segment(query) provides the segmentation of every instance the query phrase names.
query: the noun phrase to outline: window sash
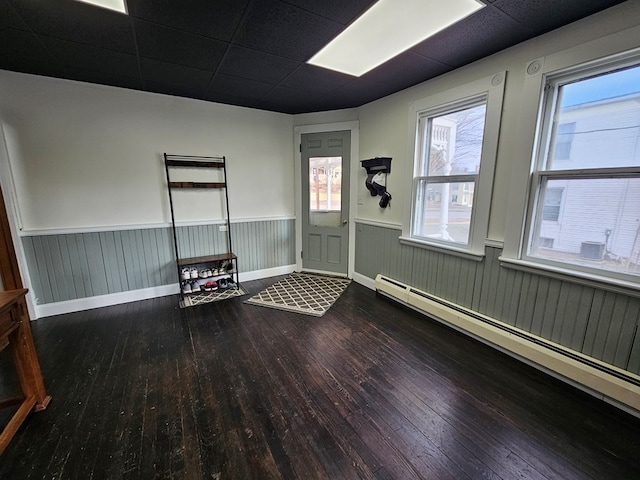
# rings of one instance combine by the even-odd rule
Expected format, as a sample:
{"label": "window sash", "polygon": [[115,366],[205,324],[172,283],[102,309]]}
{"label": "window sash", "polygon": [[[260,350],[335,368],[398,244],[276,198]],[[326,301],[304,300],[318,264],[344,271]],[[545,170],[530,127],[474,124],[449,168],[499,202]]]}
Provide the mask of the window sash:
{"label": "window sash", "polygon": [[[626,168],[620,169],[609,168],[605,169],[572,171],[558,171],[536,172],[532,175],[532,191],[536,195],[535,200],[530,203],[527,216],[525,241],[522,248],[521,259],[565,270],[593,274],[607,278],[635,282],[639,280],[640,270],[618,268],[618,266],[610,266],[586,263],[581,251],[578,258],[572,259],[554,259],[552,255],[536,255],[536,247],[542,246],[538,243],[548,235],[543,233],[542,222],[561,223],[544,219],[545,204],[544,191],[551,181],[560,181],[565,180],[569,183],[584,180],[640,180],[640,168]],[[634,256],[634,252],[638,254],[638,247],[634,245],[629,252],[628,262],[635,264],[638,259]],[[566,188],[563,193],[559,211],[565,208],[568,201]],[[613,253],[608,251],[609,245],[605,245],[603,253]],[[604,234],[607,225],[603,225],[600,235]],[[590,243],[587,238],[579,240],[585,243]],[[612,218],[611,224],[616,223]],[[621,212],[616,212],[616,217]]]}
{"label": "window sash", "polygon": [[[429,154],[432,146],[432,140],[433,119],[481,106],[485,106],[482,134],[482,143],[480,147],[480,169],[482,168],[484,147],[486,140],[486,132],[489,106],[487,93],[477,95],[430,109],[419,113],[417,120],[417,138],[416,159],[414,163],[414,175],[412,189],[412,211],[410,233],[411,237],[420,240],[445,245],[468,248],[472,247],[474,218],[477,192],[475,191],[478,184],[479,172],[459,174],[459,173],[443,175],[429,175],[431,159]],[[473,199],[471,208],[468,234],[465,243],[422,235],[417,232],[422,229],[420,222],[424,222],[426,205],[425,192],[419,187],[424,181],[425,185],[432,184],[453,184],[457,183],[465,185],[469,183],[474,183],[474,190],[465,189],[461,190],[458,195],[462,200],[472,197]]]}
{"label": "window sash", "polygon": [[[450,245],[460,247],[467,247],[471,245],[473,231],[476,197],[477,175],[458,175],[454,176],[420,177],[415,179],[414,186],[414,215],[412,219],[411,237],[416,239],[444,245]],[[446,185],[450,187],[446,194],[448,199],[457,196],[456,201],[448,201],[442,205],[442,191],[436,193],[440,195],[440,202],[428,198],[428,190],[430,185]],[[438,222],[438,230],[428,234],[424,231],[436,229],[433,220],[436,215],[428,213],[428,204],[432,201],[440,204],[439,216],[446,215],[446,222]],[[463,206],[471,202],[468,222],[463,221],[467,214],[465,211],[457,212],[454,205]],[[470,183],[474,185],[473,189],[460,188],[454,192],[452,187],[456,184],[465,186]],[[453,221],[453,218],[458,218],[458,222]],[[460,239],[465,237],[464,242]]]}

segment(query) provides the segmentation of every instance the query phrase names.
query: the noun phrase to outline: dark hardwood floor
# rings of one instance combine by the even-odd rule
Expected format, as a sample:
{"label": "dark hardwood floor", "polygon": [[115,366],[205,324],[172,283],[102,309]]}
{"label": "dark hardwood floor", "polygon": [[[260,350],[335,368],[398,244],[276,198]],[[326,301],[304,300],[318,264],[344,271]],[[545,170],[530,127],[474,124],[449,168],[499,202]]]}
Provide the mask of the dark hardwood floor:
{"label": "dark hardwood floor", "polygon": [[[353,282],[324,318],[311,317],[242,304],[247,297],[181,310],[173,296],[37,320],[32,326],[47,390],[53,399],[47,411],[30,416],[0,459],[0,479],[350,479],[354,478],[399,479],[425,478],[442,479],[640,479],[640,420],[421,315],[396,304]],[[253,294],[269,285],[274,278],[243,284]],[[1,384],[5,391],[12,383],[7,380]]]}

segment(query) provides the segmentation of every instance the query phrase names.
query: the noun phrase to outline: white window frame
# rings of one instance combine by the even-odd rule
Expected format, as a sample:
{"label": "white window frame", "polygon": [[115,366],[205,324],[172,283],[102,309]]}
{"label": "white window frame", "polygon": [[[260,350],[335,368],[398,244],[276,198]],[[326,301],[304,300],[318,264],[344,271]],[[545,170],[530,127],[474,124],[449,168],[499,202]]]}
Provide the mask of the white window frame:
{"label": "white window frame", "polygon": [[635,27],[630,29],[599,38],[547,56],[531,60],[523,64],[524,78],[520,95],[520,104],[518,108],[518,122],[514,134],[513,149],[517,153],[514,158],[507,204],[506,226],[502,254],[499,258],[501,265],[505,267],[628,295],[640,296],[640,286],[637,281],[631,281],[554,265],[549,265],[523,258],[522,254],[526,249],[526,223],[529,216],[529,201],[531,194],[532,162],[537,160],[540,141],[539,119],[542,112],[545,80],[548,75],[563,71],[568,73],[572,70],[582,70],[591,65],[601,67],[608,62],[612,65],[618,62],[640,57],[640,50],[636,40],[640,34],[640,27]]}
{"label": "white window frame", "polygon": [[[401,243],[448,253],[480,261],[484,256],[484,246],[488,229],[490,207],[501,120],[506,74],[504,70],[495,74],[439,93],[416,101],[410,104],[409,113],[409,126],[411,134],[409,140],[408,151],[413,161],[413,167],[407,176],[406,191],[411,193],[411,208],[407,208],[403,220],[403,227],[400,239]],[[477,103],[486,98],[486,111],[484,135],[481,155],[480,170],[475,178],[474,198],[470,229],[468,245],[412,236],[412,221],[415,216],[417,180],[422,176],[419,171],[421,150],[420,119],[433,116]],[[461,181],[459,175],[454,175],[451,181]]]}
{"label": "white window frame", "polygon": [[538,143],[532,162],[532,171],[524,233],[522,243],[521,258],[526,261],[578,273],[602,277],[604,280],[625,281],[632,283],[637,281],[637,276],[587,266],[574,263],[554,261],[550,259],[528,254],[528,250],[535,234],[538,211],[543,207],[540,197],[544,183],[556,179],[561,180],[631,178],[640,176],[640,167],[607,167],[580,169],[549,169],[545,166],[549,160],[551,145],[554,140],[553,124],[557,106],[559,88],[563,85],[591,77],[598,74],[606,74],[625,67],[640,66],[640,55],[627,58],[617,57],[549,73],[543,76],[544,91],[538,121]]}

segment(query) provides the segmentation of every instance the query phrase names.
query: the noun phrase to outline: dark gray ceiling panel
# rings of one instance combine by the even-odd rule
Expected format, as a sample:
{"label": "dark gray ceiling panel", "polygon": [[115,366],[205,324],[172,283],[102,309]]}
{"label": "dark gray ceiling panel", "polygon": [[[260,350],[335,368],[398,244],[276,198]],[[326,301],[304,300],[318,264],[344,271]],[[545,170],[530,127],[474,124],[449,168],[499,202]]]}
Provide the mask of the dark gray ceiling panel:
{"label": "dark gray ceiling panel", "polygon": [[606,0],[529,0],[525,2],[508,0],[495,0],[493,5],[527,28],[535,35],[539,35],[597,12],[618,3],[622,3],[623,0],[614,1]]}
{"label": "dark gray ceiling panel", "polygon": [[228,42],[231,41],[233,35],[250,0],[127,0],[130,16],[154,23]]}
{"label": "dark gray ceiling panel", "polygon": [[289,3],[315,14],[342,24],[348,25],[372,6],[378,0],[352,0],[348,1],[342,0],[325,0],[321,1],[315,0],[288,0]]}
{"label": "dark gray ceiling panel", "polygon": [[0,69],[109,85],[289,113],[299,113],[359,106],[430,79],[561,26],[618,4],[624,0],[485,0],[485,8],[359,78],[311,66],[305,62],[376,1],[368,0],[126,0],[130,16],[72,0],[0,0]]}
{"label": "dark gray ceiling panel", "polygon": [[[450,66],[419,55],[410,50],[401,54],[378,67],[365,75],[367,79],[392,86],[397,90],[403,89],[421,82],[423,78],[432,78],[452,70]],[[397,76],[396,72],[403,72]]]}
{"label": "dark gray ceiling panel", "polygon": [[136,54],[132,25],[129,17],[120,13],[73,0],[9,0],[14,9],[31,30],[38,34],[77,42],[132,54]]}
{"label": "dark gray ceiling panel", "polygon": [[412,50],[416,53],[453,67],[459,67],[521,42],[532,36],[529,30],[502,12],[488,5],[462,21],[422,42]]}
{"label": "dark gray ceiling panel", "polygon": [[166,62],[197,68],[204,70],[215,71],[219,64],[229,44],[209,38],[138,20],[134,20],[139,56]]}
{"label": "dark gray ceiling panel", "polygon": [[28,30],[28,25],[23,21],[10,4],[9,0],[0,0],[0,26],[8,27],[18,29],[24,30]]}
{"label": "dark gray ceiling panel", "polygon": [[305,90],[318,93],[328,93],[336,89],[353,80],[354,77],[344,74],[328,70],[308,64],[301,64],[301,66],[297,69],[287,78],[282,83],[282,85],[300,90]]}
{"label": "dark gray ceiling panel", "polygon": [[214,78],[207,93],[227,95],[239,98],[254,99],[259,99],[263,97],[274,88],[274,85],[258,81],[225,75],[221,74],[217,74]]}
{"label": "dark gray ceiling panel", "polygon": [[[50,37],[39,36],[41,43],[46,46],[47,50],[62,66],[119,76],[134,77],[139,77],[138,59],[136,55],[100,48]],[[97,80],[101,77],[97,75],[93,77]]]}
{"label": "dark gray ceiling panel", "polygon": [[141,58],[141,70],[144,81],[144,85],[155,83],[175,87],[176,93],[180,87],[184,87],[188,91],[195,91],[198,99],[207,89],[212,76],[211,72],[206,71],[169,63],[161,62],[151,59]]}
{"label": "dark gray ceiling panel", "polygon": [[343,25],[313,14],[284,2],[275,0],[254,0],[248,10],[234,38],[234,43],[257,50],[295,60],[306,61],[341,31]]}
{"label": "dark gray ceiling panel", "polygon": [[293,72],[302,62],[293,60],[246,48],[232,45],[227,52],[219,68],[218,72],[234,76],[257,80],[273,84],[278,84]]}

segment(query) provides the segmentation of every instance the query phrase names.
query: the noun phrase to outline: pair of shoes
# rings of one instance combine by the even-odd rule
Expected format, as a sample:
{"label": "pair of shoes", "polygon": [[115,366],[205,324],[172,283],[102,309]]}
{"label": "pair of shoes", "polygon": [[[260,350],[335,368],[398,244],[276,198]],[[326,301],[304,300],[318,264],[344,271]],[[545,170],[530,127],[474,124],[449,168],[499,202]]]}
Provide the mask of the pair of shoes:
{"label": "pair of shoes", "polygon": [[204,283],[203,287],[204,291],[209,292],[218,290],[218,287],[216,281],[212,281],[212,280]]}
{"label": "pair of shoes", "polygon": [[237,287],[237,286],[230,277],[224,277],[218,280],[218,282],[219,288],[224,289],[233,289]]}
{"label": "pair of shoes", "polygon": [[200,270],[199,275],[200,278],[208,278],[212,276],[213,275],[211,269],[207,268],[207,269]]}
{"label": "pair of shoes", "polygon": [[201,288],[199,282],[197,281],[186,281],[181,284],[182,292],[182,293],[186,295],[188,294],[197,293],[201,292]]}

